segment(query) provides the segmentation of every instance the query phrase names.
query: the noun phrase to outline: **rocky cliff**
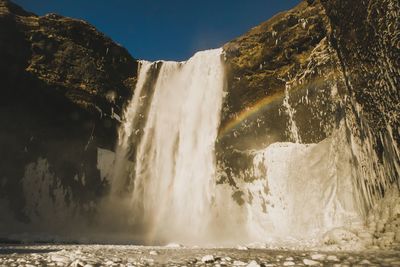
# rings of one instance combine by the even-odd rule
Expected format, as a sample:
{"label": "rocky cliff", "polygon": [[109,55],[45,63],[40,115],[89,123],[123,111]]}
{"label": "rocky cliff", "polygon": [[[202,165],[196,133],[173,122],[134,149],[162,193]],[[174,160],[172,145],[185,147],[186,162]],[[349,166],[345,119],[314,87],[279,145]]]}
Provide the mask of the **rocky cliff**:
{"label": "rocky cliff", "polygon": [[[226,54],[228,70],[228,94],[225,100],[217,150],[221,164],[228,170],[228,175],[223,180],[229,179],[231,183],[239,176],[243,176],[241,170],[245,169],[251,159],[245,151],[267,146],[275,142],[287,142],[316,143],[329,136],[336,127],[344,115],[340,99],[346,90],[341,71],[339,58],[329,39],[330,28],[329,19],[322,5],[318,2],[310,4],[305,1],[293,9],[279,14],[266,22],[252,29],[244,35],[228,43],[224,47]],[[245,177],[250,178],[254,175],[250,172]]]}
{"label": "rocky cliff", "polygon": [[[388,183],[399,182],[398,172],[399,156],[396,148],[399,144],[399,59],[399,29],[398,16],[400,8],[396,1],[304,1],[293,9],[279,14],[270,20],[252,29],[244,35],[224,45],[228,68],[228,94],[225,100],[222,123],[217,147],[219,164],[226,172],[221,178],[221,182],[228,181],[234,186],[237,179],[250,179],[255,175],[245,166],[251,166],[249,152],[253,149],[267,146],[275,142],[318,143],[338,129],[341,123],[345,123],[348,130],[348,142],[354,142],[354,136],[365,154],[355,156],[355,166],[374,166],[376,173],[383,173],[380,185],[368,185],[372,194],[381,194]],[[363,174],[360,183],[373,179],[374,174]],[[367,154],[374,153],[373,161]]]}
{"label": "rocky cliff", "polygon": [[[399,21],[400,5],[398,1],[352,0],[304,1],[293,9],[279,14],[270,20],[252,29],[244,35],[224,45],[228,71],[227,92],[223,109],[221,126],[216,149],[220,175],[219,183],[228,183],[237,189],[232,196],[239,204],[244,203],[244,195],[250,202],[252,198],[243,186],[243,180],[250,182],[257,178],[257,171],[253,164],[255,151],[276,142],[317,143],[330,139],[337,146],[335,138],[342,136],[347,148],[351,150],[350,160],[354,174],[353,178],[349,177],[359,192],[359,202],[365,208],[363,212],[367,212],[383,197],[390,198],[392,188],[400,188],[400,139],[399,116],[400,112],[399,73],[400,25]],[[386,248],[400,239],[392,237],[396,230],[397,219],[387,214],[387,206],[383,212],[385,218],[372,212],[368,218],[368,236],[374,236],[366,242]],[[344,149],[338,152],[339,158],[346,158]],[[264,177],[269,172],[266,166]],[[377,217],[379,222],[373,222]]]}
{"label": "rocky cliff", "polygon": [[[137,61],[129,55],[126,49],[115,43],[86,22],[51,14],[40,17],[26,11],[9,1],[0,0],[0,78],[1,82],[0,117],[0,196],[11,201],[7,203],[21,220],[29,220],[26,216],[23,179],[34,179],[33,185],[42,183],[50,172],[53,176],[51,183],[60,182],[61,187],[69,188],[66,198],[84,204],[96,200],[106,189],[106,185],[97,167],[97,148],[114,149],[119,121],[124,103],[132,94],[136,77]],[[36,171],[36,178],[29,178],[28,166]]]}
{"label": "rocky cliff", "polygon": [[362,107],[363,116],[373,129],[380,132],[385,132],[388,125],[392,128],[395,139],[400,142],[399,133],[400,113],[400,97],[399,90],[400,82],[399,78],[400,74],[400,2],[388,0],[380,1],[373,0],[365,1],[355,1],[337,0],[335,1],[320,1],[327,13],[332,30],[329,37],[333,48],[337,51],[347,88],[351,94]]}

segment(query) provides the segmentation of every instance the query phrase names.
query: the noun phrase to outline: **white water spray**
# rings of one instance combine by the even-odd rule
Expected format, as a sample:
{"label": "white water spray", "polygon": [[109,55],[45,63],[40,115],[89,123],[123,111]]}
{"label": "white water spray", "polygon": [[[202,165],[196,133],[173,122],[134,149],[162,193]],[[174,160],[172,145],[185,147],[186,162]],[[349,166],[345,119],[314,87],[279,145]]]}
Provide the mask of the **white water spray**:
{"label": "white water spray", "polygon": [[[146,232],[145,241],[150,242],[172,241],[187,242],[199,241],[204,235],[210,219],[210,208],[212,204],[215,184],[215,159],[214,146],[220,121],[220,111],[222,104],[224,81],[224,70],[221,56],[222,49],[200,52],[186,62],[163,62],[155,83],[152,98],[147,114],[142,114],[138,108],[144,85],[149,78],[146,74],[152,66],[146,63],[142,65],[135,94],[126,112],[126,121],[123,127],[122,141],[120,145],[124,151],[129,148],[128,137],[141,129],[137,129],[135,123],[139,116],[146,116],[146,121],[143,129],[143,134],[136,150],[133,172],[134,185],[131,199],[133,207],[134,220],[141,223]],[[117,155],[117,162],[126,162],[126,152]],[[124,182],[119,179],[112,186],[120,189]]]}

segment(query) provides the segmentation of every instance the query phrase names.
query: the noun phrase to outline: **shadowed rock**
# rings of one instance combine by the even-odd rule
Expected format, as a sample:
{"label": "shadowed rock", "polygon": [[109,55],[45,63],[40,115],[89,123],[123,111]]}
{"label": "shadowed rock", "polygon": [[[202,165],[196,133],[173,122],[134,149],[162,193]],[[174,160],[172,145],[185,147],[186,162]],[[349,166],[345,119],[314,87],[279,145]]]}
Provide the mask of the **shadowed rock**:
{"label": "shadowed rock", "polygon": [[10,208],[22,220],[28,220],[24,213],[24,198],[21,181],[25,174],[27,164],[36,163],[40,158],[48,160],[51,175],[61,181],[61,186],[71,192],[65,197],[67,203],[74,201],[83,205],[95,200],[106,191],[106,183],[101,179],[97,164],[97,147],[113,150],[117,136],[117,129],[124,105],[133,92],[136,77],[137,61],[130,56],[126,49],[115,43],[84,21],[64,17],[54,14],[50,14],[40,17],[26,11],[9,1],[0,0],[0,94],[0,195],[9,201]]}

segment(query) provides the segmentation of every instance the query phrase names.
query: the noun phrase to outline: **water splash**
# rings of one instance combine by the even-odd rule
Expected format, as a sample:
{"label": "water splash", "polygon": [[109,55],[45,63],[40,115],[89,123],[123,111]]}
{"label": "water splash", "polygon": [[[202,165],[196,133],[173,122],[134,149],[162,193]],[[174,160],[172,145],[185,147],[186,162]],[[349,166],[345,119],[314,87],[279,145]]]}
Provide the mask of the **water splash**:
{"label": "water splash", "polygon": [[[137,144],[133,167],[130,163],[131,172],[127,178],[129,182],[134,181],[131,197],[133,220],[141,223],[145,233],[145,241],[150,242],[174,241],[189,242],[197,241],[203,238],[210,219],[210,208],[212,204],[215,185],[215,174],[214,143],[217,137],[223,95],[224,79],[224,70],[221,55],[222,49],[199,52],[186,62],[163,62],[156,79],[154,90],[143,129],[143,134]],[[135,95],[127,110],[120,147],[121,152],[117,156],[117,161],[126,164],[127,151],[133,144],[129,142],[127,137],[138,131],[134,123],[140,115],[140,97],[142,89],[148,78],[146,73],[153,65],[145,63],[141,69]],[[117,176],[118,180],[113,183],[114,193],[120,191],[126,181]],[[123,168],[122,164],[116,169]]]}

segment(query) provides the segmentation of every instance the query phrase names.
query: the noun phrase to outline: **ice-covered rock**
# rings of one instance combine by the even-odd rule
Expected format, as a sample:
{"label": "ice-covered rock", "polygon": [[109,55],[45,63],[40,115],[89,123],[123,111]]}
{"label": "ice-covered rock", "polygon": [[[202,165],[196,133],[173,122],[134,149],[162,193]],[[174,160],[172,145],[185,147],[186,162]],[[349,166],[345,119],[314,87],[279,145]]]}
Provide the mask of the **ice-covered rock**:
{"label": "ice-covered rock", "polygon": [[227,256],[222,259],[228,262],[231,262],[232,260],[232,258],[228,256]]}
{"label": "ice-covered rock", "polygon": [[327,245],[333,245],[340,249],[353,250],[358,250],[364,248],[365,245],[357,235],[349,229],[341,227],[342,228],[335,228],[327,232],[323,237],[323,242]]}
{"label": "ice-covered rock", "polygon": [[70,266],[73,267],[81,267],[85,266],[85,262],[82,261],[77,259],[78,260],[73,261]]}
{"label": "ice-covered rock", "polygon": [[70,260],[69,258],[65,256],[59,255],[55,254],[57,255],[52,255],[51,258],[51,260],[57,262],[61,262],[67,264]]}
{"label": "ice-covered rock", "polygon": [[371,265],[371,262],[369,260],[365,259],[360,262],[358,263],[361,265]]}
{"label": "ice-covered rock", "polygon": [[369,213],[367,219],[367,227],[369,231],[367,234],[363,233],[361,238],[370,244],[382,248],[388,248],[394,245],[395,243],[400,242],[400,192],[397,188],[393,188],[385,193],[384,198],[379,201],[373,208]]}
{"label": "ice-covered rock", "polygon": [[245,262],[237,260],[236,260],[234,261],[233,262],[233,266],[246,266],[247,264]]}
{"label": "ice-covered rock", "polygon": [[202,257],[201,260],[203,263],[211,263],[215,261],[215,260],[213,255],[206,255]]}
{"label": "ice-covered rock", "polygon": [[283,266],[293,266],[296,264],[292,261],[285,261],[283,264]]}
{"label": "ice-covered rock", "polygon": [[333,262],[339,261],[338,257],[334,255],[328,255],[326,259],[326,260],[331,261],[335,261]]}
{"label": "ice-covered rock", "polygon": [[303,259],[303,263],[308,266],[313,266],[320,265],[320,262],[308,259]]}
{"label": "ice-covered rock", "polygon": [[148,253],[153,256],[157,256],[158,254],[158,252],[153,250]]}
{"label": "ice-covered rock", "polygon": [[324,260],[326,257],[326,255],[322,254],[312,254],[311,257],[313,260]]}
{"label": "ice-covered rock", "polygon": [[254,260],[250,261],[247,265],[247,267],[260,267],[260,265]]}

